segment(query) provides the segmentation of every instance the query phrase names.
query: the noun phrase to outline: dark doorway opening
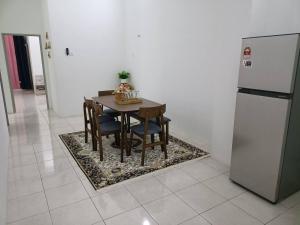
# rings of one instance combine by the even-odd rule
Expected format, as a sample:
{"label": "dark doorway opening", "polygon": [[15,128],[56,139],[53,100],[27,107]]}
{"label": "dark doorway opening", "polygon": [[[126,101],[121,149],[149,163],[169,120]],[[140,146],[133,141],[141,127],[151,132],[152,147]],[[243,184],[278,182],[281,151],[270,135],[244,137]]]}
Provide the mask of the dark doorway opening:
{"label": "dark doorway opening", "polygon": [[28,43],[27,42],[26,37],[22,36],[13,36],[14,43],[15,47],[15,52],[17,63],[19,78],[20,84],[20,88],[23,89],[28,90],[32,90],[33,88],[33,83],[31,70],[30,65],[30,60]]}

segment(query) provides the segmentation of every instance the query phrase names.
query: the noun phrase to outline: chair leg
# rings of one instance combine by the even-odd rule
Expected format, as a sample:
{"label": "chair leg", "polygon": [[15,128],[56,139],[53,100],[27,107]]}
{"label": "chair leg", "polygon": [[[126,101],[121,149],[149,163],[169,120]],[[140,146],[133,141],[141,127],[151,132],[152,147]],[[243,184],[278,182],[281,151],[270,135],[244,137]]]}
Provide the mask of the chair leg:
{"label": "chair leg", "polygon": [[[163,135],[161,131],[159,134],[159,139],[162,143],[163,140],[163,136],[162,138]],[[161,151],[164,151],[163,146],[161,143]]]}
{"label": "chair leg", "polygon": [[164,142],[163,147],[165,158],[166,160],[168,158],[166,144],[165,139]]}
{"label": "chair leg", "polygon": [[99,143],[99,149],[100,161],[103,161],[103,150],[102,141],[102,137],[100,137],[98,141]]}
{"label": "chair leg", "polygon": [[85,129],[85,143],[88,143],[88,132],[86,126]]}
{"label": "chair leg", "polygon": [[141,161],[141,166],[144,166],[145,155],[146,143],[146,138],[144,135],[143,141],[142,154],[141,158],[142,156]]}
{"label": "chair leg", "polygon": [[114,134],[115,140],[115,142],[116,146],[120,146],[120,133],[116,133]]}
{"label": "chair leg", "polygon": [[97,141],[93,135],[92,137],[92,143],[93,151],[97,151]]}
{"label": "chair leg", "polygon": [[133,132],[130,132],[130,136],[129,149],[129,153],[131,156],[131,152],[133,143]]}
{"label": "chair leg", "polygon": [[[155,134],[151,134],[151,143],[154,143],[155,139]],[[154,146],[152,146],[152,149],[154,149]]]}
{"label": "chair leg", "polygon": [[127,132],[130,132],[130,116],[131,115],[127,114]]}
{"label": "chair leg", "polygon": [[166,145],[170,144],[169,143],[169,122],[167,122],[166,125],[166,140],[165,138],[166,141]]}
{"label": "chair leg", "polygon": [[163,143],[162,145],[161,143],[161,149],[164,153],[165,157],[166,160],[167,158],[167,152],[166,143],[165,136],[163,132],[161,132],[159,136],[160,136],[160,141],[164,142]]}

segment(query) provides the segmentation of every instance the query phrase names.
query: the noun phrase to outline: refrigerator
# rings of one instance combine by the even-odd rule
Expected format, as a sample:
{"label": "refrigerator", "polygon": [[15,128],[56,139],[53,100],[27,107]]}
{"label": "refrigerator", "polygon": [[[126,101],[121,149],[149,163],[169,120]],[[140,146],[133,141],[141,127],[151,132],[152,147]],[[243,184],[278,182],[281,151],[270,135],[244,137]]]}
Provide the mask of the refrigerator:
{"label": "refrigerator", "polygon": [[242,45],[236,106],[230,175],[230,179],[249,190],[274,203],[283,199],[300,190],[300,67],[299,58],[300,41],[299,34],[288,34],[269,36],[243,38]]}

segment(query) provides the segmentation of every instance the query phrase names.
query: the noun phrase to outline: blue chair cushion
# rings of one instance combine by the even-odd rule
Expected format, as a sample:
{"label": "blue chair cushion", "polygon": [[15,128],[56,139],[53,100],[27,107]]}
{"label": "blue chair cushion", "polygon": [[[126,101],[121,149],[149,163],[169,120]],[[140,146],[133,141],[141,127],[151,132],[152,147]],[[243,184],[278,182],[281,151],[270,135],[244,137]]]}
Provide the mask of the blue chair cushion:
{"label": "blue chair cushion", "polygon": [[112,109],[105,109],[104,111],[103,109],[103,114],[106,115],[113,116],[111,117],[116,117],[120,115],[120,113],[119,112]]}
{"label": "blue chair cushion", "polygon": [[103,122],[115,121],[115,118],[111,116],[107,115],[101,115],[99,118],[100,124],[105,123]]}
{"label": "blue chair cushion", "polygon": [[102,123],[101,123],[100,127],[101,131],[101,133],[105,134],[109,133],[113,133],[120,132],[121,128],[121,123],[118,121],[110,121]]}
{"label": "blue chair cushion", "polygon": [[[161,131],[161,130],[160,126],[154,123],[148,123],[148,127],[147,134],[151,134],[160,133]],[[142,122],[141,124],[133,126],[134,127],[131,127],[132,132],[136,133],[140,135],[144,135],[144,125]]]}

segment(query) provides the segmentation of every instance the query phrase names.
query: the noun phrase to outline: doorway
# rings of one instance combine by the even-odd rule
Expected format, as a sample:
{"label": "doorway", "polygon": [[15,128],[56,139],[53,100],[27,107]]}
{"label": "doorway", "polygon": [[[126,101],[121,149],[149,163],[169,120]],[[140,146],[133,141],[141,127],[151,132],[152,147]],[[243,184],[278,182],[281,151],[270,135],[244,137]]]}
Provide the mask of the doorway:
{"label": "doorway", "polygon": [[13,105],[13,113],[21,113],[25,111],[34,111],[42,109],[48,109],[48,101],[44,65],[43,61],[41,39],[39,35],[30,35],[8,34],[2,34],[5,53],[8,76],[10,83],[10,87]]}

